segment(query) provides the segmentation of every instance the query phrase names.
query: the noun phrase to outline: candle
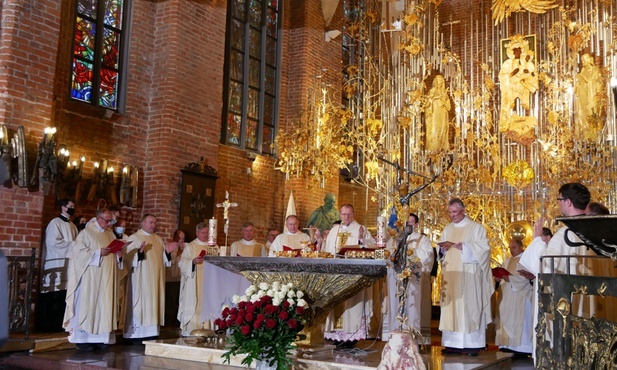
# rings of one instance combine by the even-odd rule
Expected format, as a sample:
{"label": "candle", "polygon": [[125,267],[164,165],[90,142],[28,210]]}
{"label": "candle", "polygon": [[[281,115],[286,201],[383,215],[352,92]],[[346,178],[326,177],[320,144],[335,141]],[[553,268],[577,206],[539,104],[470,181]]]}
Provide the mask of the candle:
{"label": "candle", "polygon": [[217,219],[213,218],[209,220],[208,245],[216,245],[217,231]]}
{"label": "candle", "polygon": [[385,245],[385,240],[384,242],[385,234],[385,217],[381,216],[377,216],[377,226],[376,245],[380,247],[386,246]]}

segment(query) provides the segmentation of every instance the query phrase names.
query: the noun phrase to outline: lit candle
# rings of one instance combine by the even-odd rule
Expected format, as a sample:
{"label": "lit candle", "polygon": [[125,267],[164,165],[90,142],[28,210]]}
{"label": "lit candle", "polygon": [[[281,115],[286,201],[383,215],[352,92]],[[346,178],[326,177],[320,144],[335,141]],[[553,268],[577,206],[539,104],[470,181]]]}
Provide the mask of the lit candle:
{"label": "lit candle", "polygon": [[77,161],[73,160],[71,164],[74,170],[75,169],[77,168]]}
{"label": "lit candle", "polygon": [[98,169],[100,165],[99,162],[94,162],[94,166],[97,170]]}
{"label": "lit candle", "polygon": [[217,219],[213,218],[209,220],[208,245],[212,245],[210,246],[216,245],[217,229]]}
{"label": "lit candle", "polygon": [[109,173],[113,174],[114,170],[114,168],[113,167],[109,167],[108,169],[108,173]]}
{"label": "lit candle", "polygon": [[56,132],[56,128],[54,127],[46,127],[44,130],[44,139],[43,144],[47,143],[51,140],[53,136]]}

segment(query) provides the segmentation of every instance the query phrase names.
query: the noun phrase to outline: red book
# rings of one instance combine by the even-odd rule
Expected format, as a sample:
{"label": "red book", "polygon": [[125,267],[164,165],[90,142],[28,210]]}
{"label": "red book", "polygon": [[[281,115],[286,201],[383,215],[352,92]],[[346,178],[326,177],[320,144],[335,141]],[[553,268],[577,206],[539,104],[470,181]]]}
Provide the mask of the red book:
{"label": "red book", "polygon": [[509,271],[502,267],[497,267],[492,269],[492,274],[495,278],[499,278],[502,279],[506,276],[508,276],[512,275]]}
{"label": "red book", "polygon": [[284,245],[283,248],[284,251],[294,251],[294,255],[295,257],[299,257],[301,254],[301,250],[299,249],[294,249]]}
{"label": "red book", "polygon": [[206,254],[206,251],[204,250],[202,250],[199,255],[199,257],[203,258]]}
{"label": "red book", "polygon": [[106,247],[111,250],[109,251],[112,253],[116,253],[122,249],[124,247],[128,245],[133,242],[126,242],[120,239],[115,239]]}

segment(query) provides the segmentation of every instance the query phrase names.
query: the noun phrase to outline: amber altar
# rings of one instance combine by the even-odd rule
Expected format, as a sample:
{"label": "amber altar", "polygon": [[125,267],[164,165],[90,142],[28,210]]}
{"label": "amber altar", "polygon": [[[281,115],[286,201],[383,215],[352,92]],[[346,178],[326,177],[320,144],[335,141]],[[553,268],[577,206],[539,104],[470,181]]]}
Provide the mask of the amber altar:
{"label": "amber altar", "polygon": [[370,259],[295,258],[241,257],[205,257],[204,261],[230,271],[240,273],[255,285],[264,282],[271,283],[277,281],[283,283],[292,283],[306,294],[305,298],[309,305],[307,321],[303,334],[307,335],[307,339],[297,343],[302,345],[317,346],[324,344],[323,331],[326,317],[333,307],[351,297],[363,289],[368,287],[386,275],[387,270],[385,260]]}

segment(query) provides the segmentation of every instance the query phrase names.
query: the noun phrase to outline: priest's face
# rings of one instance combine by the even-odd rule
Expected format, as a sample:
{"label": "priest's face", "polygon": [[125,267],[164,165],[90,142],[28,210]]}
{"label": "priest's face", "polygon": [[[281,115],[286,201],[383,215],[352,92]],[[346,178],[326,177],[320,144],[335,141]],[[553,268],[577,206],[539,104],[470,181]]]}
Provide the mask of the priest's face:
{"label": "priest's face", "polygon": [[346,226],[350,224],[354,219],[354,211],[351,207],[343,206],[340,210],[340,218],[342,222],[342,224]]}
{"label": "priest's face", "polygon": [[142,229],[146,232],[150,234],[154,233],[156,230],[156,225],[157,221],[155,217],[151,216],[147,216],[142,223]]}
{"label": "priest's face", "polygon": [[523,247],[521,243],[517,240],[514,239],[510,241],[509,246],[510,251],[512,256],[517,256],[523,252]]}
{"label": "priest's face", "polygon": [[204,242],[204,243],[208,241],[208,227],[204,227],[196,232],[196,235],[199,241]]}
{"label": "priest's face", "polygon": [[96,218],[96,221],[100,227],[104,230],[107,230],[111,225],[112,216],[111,212],[107,211],[106,211],[102,213]]}
{"label": "priest's face", "polygon": [[267,235],[267,240],[271,243],[273,242],[276,237],[280,233],[276,230],[270,230]]}
{"label": "priest's face", "polygon": [[298,219],[295,217],[289,217],[286,222],[286,226],[289,232],[293,234],[294,234],[298,231],[299,223]]}
{"label": "priest's face", "polygon": [[461,222],[464,219],[465,215],[465,209],[459,206],[461,205],[457,204],[453,204],[448,207],[449,216],[452,222],[457,223]]}
{"label": "priest's face", "polygon": [[254,236],[254,227],[249,225],[249,226],[244,227],[242,230],[242,235],[244,240],[249,241],[253,240]]}

